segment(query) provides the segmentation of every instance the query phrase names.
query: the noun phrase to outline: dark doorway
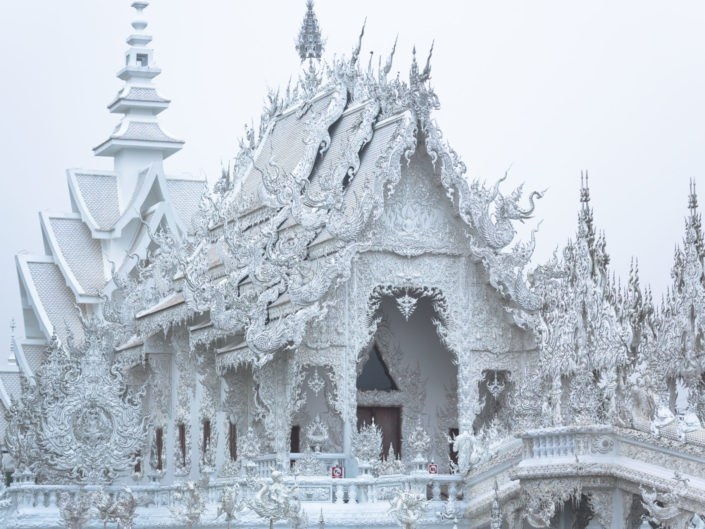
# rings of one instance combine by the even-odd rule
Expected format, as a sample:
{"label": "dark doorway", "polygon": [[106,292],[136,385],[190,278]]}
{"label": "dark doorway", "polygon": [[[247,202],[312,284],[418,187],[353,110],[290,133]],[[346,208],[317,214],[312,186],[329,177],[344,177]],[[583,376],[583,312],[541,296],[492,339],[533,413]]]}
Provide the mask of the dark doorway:
{"label": "dark doorway", "polygon": [[[397,407],[357,407],[358,429],[365,424],[370,424],[374,418],[375,424],[379,426],[382,432],[382,451],[383,457],[394,457],[394,454],[399,455],[401,451],[401,408]],[[390,453],[390,445],[393,449],[393,454]]]}
{"label": "dark doorway", "polygon": [[290,444],[290,453],[300,453],[300,425],[295,425],[291,427]]}

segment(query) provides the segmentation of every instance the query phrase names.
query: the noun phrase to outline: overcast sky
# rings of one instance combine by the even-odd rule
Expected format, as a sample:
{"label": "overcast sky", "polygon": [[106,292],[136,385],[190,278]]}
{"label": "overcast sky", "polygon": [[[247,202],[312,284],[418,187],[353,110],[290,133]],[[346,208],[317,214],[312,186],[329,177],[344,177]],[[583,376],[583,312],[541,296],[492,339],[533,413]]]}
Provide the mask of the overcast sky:
{"label": "overcast sky", "polygon": [[[468,165],[468,178],[494,181],[511,165],[508,188],[525,181],[527,189],[550,189],[539,205],[535,221],[542,219],[535,259],[542,262],[575,231],[580,170],[589,170],[596,225],[605,230],[613,268],[624,278],[632,256],[638,257],[643,282],[651,284],[657,296],[667,287],[674,245],[682,236],[689,178],[694,177],[705,193],[705,4],[700,0],[666,2],[653,0],[572,2],[558,1],[436,1],[318,0],[315,7],[327,43],[326,55],[350,53],[364,18],[368,17],[362,57],[373,51],[387,55],[397,34],[399,39],[394,68],[407,75],[413,43],[422,59],[435,38],[432,81],[443,105],[436,117],[450,143]],[[0,196],[4,226],[0,236],[0,359],[6,355],[10,317],[22,318],[13,255],[20,251],[42,253],[37,210],[70,210],[65,172],[68,167],[111,168],[111,159],[93,158],[91,149],[106,139],[119,118],[105,109],[122,83],[114,76],[121,65],[133,11],[128,0],[38,0],[3,3],[3,29],[0,33],[0,63],[4,69],[0,86],[0,145],[4,188]],[[166,131],[186,141],[184,149],[166,162],[167,171],[217,179],[221,162],[232,157],[244,123],[258,119],[267,86],[284,85],[300,66],[293,46],[305,9],[305,1],[154,0],[146,11],[157,63],[164,71],[155,81],[159,91],[173,103],[160,117]]]}

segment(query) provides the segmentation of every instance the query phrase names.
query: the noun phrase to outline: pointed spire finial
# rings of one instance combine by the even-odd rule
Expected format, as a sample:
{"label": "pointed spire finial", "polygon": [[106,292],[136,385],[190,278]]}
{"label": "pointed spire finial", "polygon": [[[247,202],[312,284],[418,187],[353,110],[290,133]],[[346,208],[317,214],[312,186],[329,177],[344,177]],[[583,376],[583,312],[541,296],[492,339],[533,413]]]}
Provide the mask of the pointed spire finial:
{"label": "pointed spire finial", "polygon": [[588,171],[581,171],[581,176],[580,199],[580,203],[587,205],[590,201],[590,197],[589,188]]}
{"label": "pointed spire finial", "polygon": [[297,40],[296,49],[301,59],[301,63],[308,59],[321,59],[324,49],[324,43],[322,39],[318,21],[315,13],[313,9],[314,5],[313,0],[307,0],[307,9]]}
{"label": "pointed spire finial", "polygon": [[151,81],[162,72],[155,63],[153,49],[149,47],[153,37],[145,31],[148,24],[143,13],[150,3],[145,0],[135,0],[130,4],[135,10],[134,19],[131,23],[132,29],[126,40],[128,46],[122,68],[118,71],[117,77],[125,83],[108,107],[110,112],[123,115],[119,124],[105,141],[93,149],[95,155],[112,157],[114,161],[114,168],[119,177],[118,188],[121,199],[127,203],[132,196],[138,175],[149,163],[160,164],[163,160],[181,149],[184,142],[168,135],[161,127],[157,115],[168,108],[170,101],[160,96]]}
{"label": "pointed spire finial", "polygon": [[696,212],[698,204],[697,205],[696,185],[694,179],[691,179],[689,183],[689,190],[688,207],[692,215]]}
{"label": "pointed spire finial", "polygon": [[149,5],[149,1],[134,1],[131,5],[136,11],[136,17],[131,24],[136,31],[142,33],[148,24],[146,20],[142,19],[142,14],[144,9]]}

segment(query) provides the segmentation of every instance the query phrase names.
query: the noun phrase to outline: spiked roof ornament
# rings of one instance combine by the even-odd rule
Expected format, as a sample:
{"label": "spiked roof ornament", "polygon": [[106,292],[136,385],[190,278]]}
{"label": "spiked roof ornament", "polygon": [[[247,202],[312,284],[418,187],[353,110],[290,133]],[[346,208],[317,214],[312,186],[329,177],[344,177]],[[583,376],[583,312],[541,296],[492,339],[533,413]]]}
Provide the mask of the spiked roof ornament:
{"label": "spiked roof ornament", "polygon": [[307,59],[321,59],[324,48],[324,44],[316,15],[313,9],[314,5],[313,0],[307,0],[307,10],[303,20],[296,44],[296,49],[300,57],[302,62]]}

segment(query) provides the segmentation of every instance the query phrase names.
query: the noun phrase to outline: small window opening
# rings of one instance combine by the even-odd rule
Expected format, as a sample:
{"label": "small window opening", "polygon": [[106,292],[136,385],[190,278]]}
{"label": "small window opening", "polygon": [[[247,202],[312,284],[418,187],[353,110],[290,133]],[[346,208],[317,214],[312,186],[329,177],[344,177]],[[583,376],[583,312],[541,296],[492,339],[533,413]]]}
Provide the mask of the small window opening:
{"label": "small window opening", "polygon": [[155,433],[156,437],[157,462],[157,470],[163,470],[163,462],[162,458],[163,452],[163,428],[157,428]]}
{"label": "small window opening", "polygon": [[300,426],[296,425],[291,427],[290,446],[290,453],[300,453]]}
{"label": "small window opening", "polygon": [[203,421],[203,430],[202,449],[204,454],[207,452],[210,446],[211,436],[211,425],[210,420],[207,419]]}
{"label": "small window opening", "polygon": [[178,427],[179,442],[182,462],[182,466],[186,466],[186,437],[185,424],[181,423]]}
{"label": "small window opening", "polygon": [[137,54],[136,57],[136,61],[140,67],[147,67],[148,65],[148,55],[146,54]]}
{"label": "small window opening", "polygon": [[229,424],[229,452],[231,460],[233,461],[237,460],[237,431],[235,423],[231,421]]}

